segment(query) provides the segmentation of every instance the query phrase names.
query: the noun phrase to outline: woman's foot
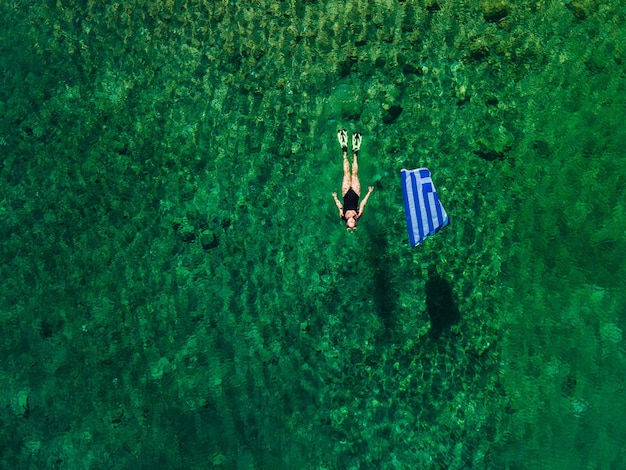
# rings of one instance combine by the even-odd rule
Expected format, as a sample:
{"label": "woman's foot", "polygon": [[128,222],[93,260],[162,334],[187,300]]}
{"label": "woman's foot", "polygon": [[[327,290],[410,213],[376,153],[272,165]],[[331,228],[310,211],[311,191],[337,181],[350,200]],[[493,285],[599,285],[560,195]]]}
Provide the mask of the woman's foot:
{"label": "woman's foot", "polygon": [[357,132],[352,135],[352,149],[354,153],[357,153],[360,149],[361,144],[362,140],[362,134]]}
{"label": "woman's foot", "polygon": [[338,131],[338,139],[341,147],[344,152],[347,152],[347,148],[348,138],[346,129],[342,129]]}

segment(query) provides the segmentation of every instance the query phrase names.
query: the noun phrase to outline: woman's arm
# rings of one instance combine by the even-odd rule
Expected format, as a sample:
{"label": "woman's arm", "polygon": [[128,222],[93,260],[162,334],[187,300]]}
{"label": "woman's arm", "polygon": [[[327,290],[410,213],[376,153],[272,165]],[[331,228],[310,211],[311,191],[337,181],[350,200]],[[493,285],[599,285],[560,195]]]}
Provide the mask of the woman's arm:
{"label": "woman's arm", "polygon": [[374,190],[374,188],[373,186],[369,186],[367,195],[364,197],[359,207],[358,217],[360,217],[362,215],[365,205],[366,205],[371,194]]}
{"label": "woman's arm", "polygon": [[343,207],[340,201],[338,200],[336,192],[333,192],[332,195],[336,205],[339,210],[339,215],[341,219],[343,216]]}

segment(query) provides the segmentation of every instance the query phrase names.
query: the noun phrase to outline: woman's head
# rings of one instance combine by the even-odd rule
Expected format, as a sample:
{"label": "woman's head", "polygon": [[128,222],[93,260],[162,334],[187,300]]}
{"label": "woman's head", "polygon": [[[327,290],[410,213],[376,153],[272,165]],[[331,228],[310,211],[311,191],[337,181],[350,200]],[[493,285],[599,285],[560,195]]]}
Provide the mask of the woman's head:
{"label": "woman's head", "polygon": [[356,230],[357,221],[355,217],[350,217],[346,219],[346,228],[350,231],[352,231]]}

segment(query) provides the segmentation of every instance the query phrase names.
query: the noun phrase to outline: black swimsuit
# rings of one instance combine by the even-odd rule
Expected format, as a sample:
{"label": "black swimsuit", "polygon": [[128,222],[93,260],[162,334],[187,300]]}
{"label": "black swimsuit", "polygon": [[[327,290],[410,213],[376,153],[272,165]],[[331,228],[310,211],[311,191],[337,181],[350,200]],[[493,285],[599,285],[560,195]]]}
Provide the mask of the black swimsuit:
{"label": "black swimsuit", "polygon": [[359,196],[351,187],[343,197],[344,202],[343,207],[343,214],[342,219],[346,220],[345,215],[347,211],[352,210],[356,211],[358,217],[358,204]]}

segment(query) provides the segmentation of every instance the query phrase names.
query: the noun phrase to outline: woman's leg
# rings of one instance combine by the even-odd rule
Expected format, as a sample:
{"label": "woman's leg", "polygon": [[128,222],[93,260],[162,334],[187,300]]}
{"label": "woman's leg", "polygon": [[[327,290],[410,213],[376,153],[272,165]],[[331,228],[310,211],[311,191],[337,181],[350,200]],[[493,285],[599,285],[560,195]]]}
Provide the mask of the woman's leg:
{"label": "woman's leg", "polygon": [[341,193],[343,197],[351,187],[351,179],[350,168],[349,163],[347,157],[347,146],[348,140],[347,131],[344,129],[338,131],[338,138],[340,145],[342,149],[343,157],[343,174],[342,191]]}
{"label": "woman's leg", "polygon": [[343,173],[342,192],[342,196],[345,196],[352,184],[352,178],[350,172],[350,167],[349,162],[347,156],[347,149],[343,151]]}
{"label": "woman's leg", "polygon": [[353,153],[354,151],[352,166],[352,170],[351,185],[353,190],[360,196],[360,181],[358,177],[358,151],[360,150],[361,140],[361,133],[354,133],[352,139]]}
{"label": "woman's leg", "polygon": [[[351,186],[354,191],[360,196],[360,181],[358,177],[358,162],[357,160],[358,156],[358,152],[354,152],[352,167]],[[347,157],[346,160],[347,162]]]}

